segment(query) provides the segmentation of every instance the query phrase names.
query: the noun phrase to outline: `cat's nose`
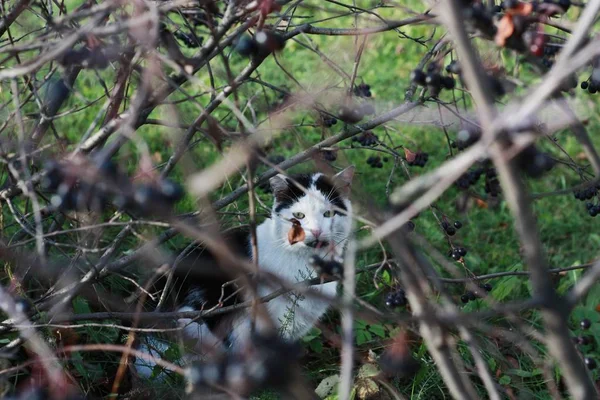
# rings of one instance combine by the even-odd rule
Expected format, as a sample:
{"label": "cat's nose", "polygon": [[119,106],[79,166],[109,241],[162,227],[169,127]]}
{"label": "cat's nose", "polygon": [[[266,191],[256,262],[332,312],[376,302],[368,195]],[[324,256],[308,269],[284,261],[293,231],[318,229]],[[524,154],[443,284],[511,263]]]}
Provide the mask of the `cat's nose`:
{"label": "cat's nose", "polygon": [[311,229],[310,231],[314,237],[318,239],[321,235],[322,234],[322,230],[318,229]]}

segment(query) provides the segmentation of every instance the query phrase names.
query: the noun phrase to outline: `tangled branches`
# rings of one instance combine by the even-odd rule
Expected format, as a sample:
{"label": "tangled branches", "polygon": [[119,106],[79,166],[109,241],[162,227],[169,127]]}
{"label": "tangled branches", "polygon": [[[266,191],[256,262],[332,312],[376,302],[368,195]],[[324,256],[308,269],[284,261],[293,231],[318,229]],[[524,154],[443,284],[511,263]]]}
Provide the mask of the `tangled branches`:
{"label": "tangled branches", "polygon": [[[23,0],[0,5],[0,159],[2,166],[0,255],[4,264],[0,294],[3,395],[61,398],[87,393],[91,396],[147,396],[146,389],[127,368],[128,356],[156,361],[157,373],[175,372],[166,382],[182,388],[181,379],[188,379],[188,395],[200,397],[215,391],[236,397],[273,387],[294,398],[314,397],[314,385],[306,383],[298,364],[336,373],[318,378],[337,383],[325,395],[396,398],[410,394],[409,379],[433,380],[455,399],[516,398],[529,391],[526,372],[543,396],[596,399],[595,319],[588,314],[600,273],[590,219],[600,213],[598,197],[600,160],[591,130],[598,127],[589,112],[596,100],[586,96],[600,90],[600,55],[594,30],[600,2],[444,0],[407,7],[393,1],[311,1],[307,0],[38,2]],[[256,225],[270,210],[269,178],[307,165],[330,176],[351,162],[358,165],[359,184],[353,190],[357,227],[343,262],[312,259],[318,277],[294,283],[260,271],[260,266],[236,257],[221,234],[231,226],[250,225],[256,255]],[[292,293],[296,297],[321,298],[343,313],[339,328],[335,313],[304,339],[308,354],[301,355],[295,345],[275,336],[257,336],[254,347],[240,354],[214,355],[185,364],[189,348],[182,344],[178,319],[201,320],[246,307],[265,321],[263,302]],[[181,248],[200,241],[234,267],[217,307],[195,311],[163,311],[168,296],[154,286],[186,258]],[[169,344],[160,356],[136,350],[138,335],[161,332]],[[310,287],[331,279],[343,281],[343,297],[330,298]],[[228,306],[229,291],[246,290],[253,300]],[[260,298],[253,288],[260,281],[274,291]],[[571,315],[581,319],[580,332],[572,340]],[[569,208],[573,213],[563,225],[555,224]],[[570,206],[572,192],[585,206]],[[544,199],[560,199],[560,204],[548,206]],[[575,250],[567,237],[577,234]]]}

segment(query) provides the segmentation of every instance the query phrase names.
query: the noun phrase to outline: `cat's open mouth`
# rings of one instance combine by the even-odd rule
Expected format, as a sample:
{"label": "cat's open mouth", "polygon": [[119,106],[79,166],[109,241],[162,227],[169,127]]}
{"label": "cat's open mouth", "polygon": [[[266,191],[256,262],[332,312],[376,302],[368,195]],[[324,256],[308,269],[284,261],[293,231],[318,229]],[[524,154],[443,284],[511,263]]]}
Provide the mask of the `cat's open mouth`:
{"label": "cat's open mouth", "polygon": [[305,244],[309,247],[317,249],[324,248],[328,247],[330,243],[328,241],[312,240],[314,241],[305,242]]}

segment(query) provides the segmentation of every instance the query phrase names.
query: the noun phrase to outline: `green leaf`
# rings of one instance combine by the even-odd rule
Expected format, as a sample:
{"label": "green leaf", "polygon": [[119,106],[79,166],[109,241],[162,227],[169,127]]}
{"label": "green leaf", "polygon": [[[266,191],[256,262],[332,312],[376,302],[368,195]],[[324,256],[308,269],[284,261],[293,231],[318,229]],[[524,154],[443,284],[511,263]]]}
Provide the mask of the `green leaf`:
{"label": "green leaf", "polygon": [[536,376],[544,374],[542,370],[538,368],[537,368],[530,371],[528,371],[516,369],[510,369],[508,372],[517,376],[527,378]]}
{"label": "green leaf", "polygon": [[318,340],[314,340],[310,342],[309,341],[309,346],[312,351],[316,353],[322,353],[323,349],[323,345],[322,341]]}
{"label": "green leaf", "polygon": [[368,331],[364,330],[360,330],[356,332],[356,344],[359,346],[371,340],[372,340],[372,336]]}
{"label": "green leaf", "polygon": [[508,376],[504,375],[499,379],[499,383],[503,385],[509,385],[511,382],[511,378]]}
{"label": "green leaf", "polygon": [[73,299],[72,305],[74,310],[76,314],[84,314],[91,313],[91,308],[90,310],[89,304],[87,300],[79,296],[78,296]]}
{"label": "green leaf", "polygon": [[391,276],[388,270],[384,270],[382,274],[381,274],[383,282],[387,285],[391,285]]}
{"label": "green leaf", "polygon": [[382,338],[383,338],[386,336],[384,327],[376,324],[377,325],[370,325],[369,330],[372,333]]}
{"label": "green leaf", "polygon": [[317,338],[321,336],[321,330],[315,327],[313,327],[302,339],[303,342],[307,343],[312,341]]}

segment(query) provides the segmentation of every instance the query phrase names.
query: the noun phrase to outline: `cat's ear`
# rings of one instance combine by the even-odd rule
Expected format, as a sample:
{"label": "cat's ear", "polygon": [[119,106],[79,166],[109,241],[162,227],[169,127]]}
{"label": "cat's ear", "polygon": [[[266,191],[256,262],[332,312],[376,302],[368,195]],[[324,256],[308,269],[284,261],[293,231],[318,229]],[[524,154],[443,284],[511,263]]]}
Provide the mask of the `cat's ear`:
{"label": "cat's ear", "polygon": [[333,177],[334,181],[339,189],[343,191],[345,195],[349,194],[351,186],[355,171],[355,166],[352,165],[347,167],[338,173]]}
{"label": "cat's ear", "polygon": [[286,190],[288,187],[288,183],[287,179],[284,175],[280,174],[279,174],[269,179],[269,181],[271,189],[274,195],[281,192]]}

